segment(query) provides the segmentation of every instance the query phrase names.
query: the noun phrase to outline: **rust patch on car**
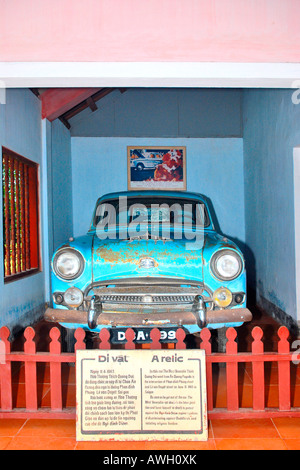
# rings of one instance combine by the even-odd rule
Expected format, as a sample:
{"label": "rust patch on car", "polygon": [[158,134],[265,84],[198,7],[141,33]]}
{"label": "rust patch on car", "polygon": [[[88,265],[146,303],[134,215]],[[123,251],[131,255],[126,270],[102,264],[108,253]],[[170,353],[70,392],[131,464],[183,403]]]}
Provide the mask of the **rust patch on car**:
{"label": "rust patch on car", "polygon": [[112,266],[121,263],[129,263],[138,264],[139,258],[139,254],[138,250],[132,250],[132,247],[125,250],[124,249],[114,250],[112,248],[108,248],[104,246],[100,246],[102,247],[97,248],[96,252],[97,258],[98,256],[99,261],[103,260],[108,263],[112,265]]}
{"label": "rust patch on car", "polygon": [[201,261],[201,254],[188,250],[176,251],[164,249],[163,251],[155,249],[141,252],[140,247],[134,246],[129,244],[121,247],[115,250],[111,247],[103,246],[98,247],[95,252],[97,258],[94,262],[99,262],[103,261],[108,263],[112,266],[122,263],[129,263],[139,265],[140,258],[152,257],[156,263],[155,267],[159,266],[157,260],[164,258],[169,259],[167,260],[188,262],[193,260],[196,261]]}

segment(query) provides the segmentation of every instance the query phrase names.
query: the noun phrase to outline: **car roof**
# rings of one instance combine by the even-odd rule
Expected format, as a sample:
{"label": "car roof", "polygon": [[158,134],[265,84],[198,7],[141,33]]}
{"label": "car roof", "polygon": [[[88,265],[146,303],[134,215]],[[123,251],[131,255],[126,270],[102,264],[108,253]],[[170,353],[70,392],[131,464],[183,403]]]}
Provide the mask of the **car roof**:
{"label": "car roof", "polygon": [[99,198],[97,202],[109,199],[115,199],[121,197],[129,197],[127,198],[136,197],[178,197],[188,199],[199,199],[204,202],[207,202],[207,198],[203,195],[198,193],[182,191],[175,191],[153,190],[143,190],[141,191],[125,191],[109,193],[105,194]]}

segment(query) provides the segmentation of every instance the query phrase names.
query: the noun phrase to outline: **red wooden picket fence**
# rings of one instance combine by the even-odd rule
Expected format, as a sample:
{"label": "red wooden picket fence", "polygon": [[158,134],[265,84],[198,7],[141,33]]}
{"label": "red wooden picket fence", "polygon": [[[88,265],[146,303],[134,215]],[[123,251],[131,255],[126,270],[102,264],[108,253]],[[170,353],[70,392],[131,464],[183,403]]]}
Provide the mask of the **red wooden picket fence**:
{"label": "red wooden picket fence", "polygon": [[[238,346],[236,340],[237,334],[234,328],[228,328],[226,333],[227,341],[225,353],[212,353],[211,334],[208,329],[202,329],[200,336],[201,340],[200,348],[206,351],[207,408],[209,417],[220,418],[238,418],[284,416],[300,416],[300,408],[291,407],[291,363],[295,358],[295,352],[291,351],[288,339],[289,335],[287,328],[282,326],[278,331],[278,352],[265,352],[263,344],[263,330],[259,327],[254,327],[251,334],[253,339],[251,352],[238,352]],[[35,332],[32,327],[27,327],[24,333],[25,340],[24,351],[12,351],[9,339],[10,333],[8,327],[1,327],[0,335],[0,418],[53,418],[76,419],[75,408],[68,408],[63,406],[62,390],[62,363],[75,363],[77,350],[86,349],[84,329],[78,328],[75,332],[75,353],[65,353],[61,351],[60,331],[56,326],[51,329],[49,335],[51,340],[48,353],[36,351]],[[266,408],[265,399],[265,366],[267,362],[276,363],[278,367],[278,388],[279,406],[275,408]],[[250,363],[252,370],[252,408],[244,408],[240,407],[238,376],[238,368],[240,363]],[[226,386],[227,408],[214,408],[213,371],[213,364],[226,363]],[[37,363],[45,363],[50,365],[50,383],[51,403],[49,408],[39,407],[37,389]],[[12,366],[14,362],[23,363],[25,370],[25,388],[26,408],[13,407]],[[103,329],[99,334],[99,349],[112,349],[109,330]],[[162,348],[159,329],[154,328],[150,334],[151,342],[149,346],[153,350]],[[179,350],[186,349],[184,329],[178,329],[176,334],[177,342],[171,346]],[[134,331],[128,327],[126,334],[125,349],[136,349],[137,345],[134,342]]]}

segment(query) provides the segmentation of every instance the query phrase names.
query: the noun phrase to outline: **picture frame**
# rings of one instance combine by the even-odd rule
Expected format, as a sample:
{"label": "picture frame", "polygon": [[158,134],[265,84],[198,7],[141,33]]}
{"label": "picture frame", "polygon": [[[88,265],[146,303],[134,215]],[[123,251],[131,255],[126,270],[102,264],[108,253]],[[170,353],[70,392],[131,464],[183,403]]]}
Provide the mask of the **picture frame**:
{"label": "picture frame", "polygon": [[128,190],[175,190],[186,191],[186,146],[127,146],[127,153]]}

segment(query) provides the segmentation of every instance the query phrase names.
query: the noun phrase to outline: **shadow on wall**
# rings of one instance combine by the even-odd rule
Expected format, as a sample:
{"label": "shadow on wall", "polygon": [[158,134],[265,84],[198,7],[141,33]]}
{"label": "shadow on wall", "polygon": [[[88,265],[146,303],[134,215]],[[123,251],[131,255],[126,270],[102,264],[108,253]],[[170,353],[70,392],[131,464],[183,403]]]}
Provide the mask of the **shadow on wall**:
{"label": "shadow on wall", "polygon": [[235,243],[244,255],[246,267],[247,275],[247,296],[248,306],[254,306],[257,304],[256,291],[256,265],[255,258],[254,254],[248,245],[244,242],[239,239],[232,236],[226,234],[222,231],[220,226],[215,212],[214,207],[210,198],[206,198],[207,202],[213,221],[214,226],[217,232]]}
{"label": "shadow on wall", "polygon": [[265,294],[267,298],[263,295],[265,291],[262,281],[257,279],[256,265],[256,261],[254,253],[246,243],[230,235],[223,233],[220,226],[211,200],[207,198],[208,205],[216,231],[225,237],[234,242],[243,253],[245,260],[247,275],[247,305],[249,309],[254,311],[259,314],[258,310],[266,313],[271,317],[275,319],[281,324],[286,326],[294,337],[297,337],[299,333],[299,329],[297,324],[293,318],[285,312],[283,303],[280,300],[274,291],[268,292]]}

